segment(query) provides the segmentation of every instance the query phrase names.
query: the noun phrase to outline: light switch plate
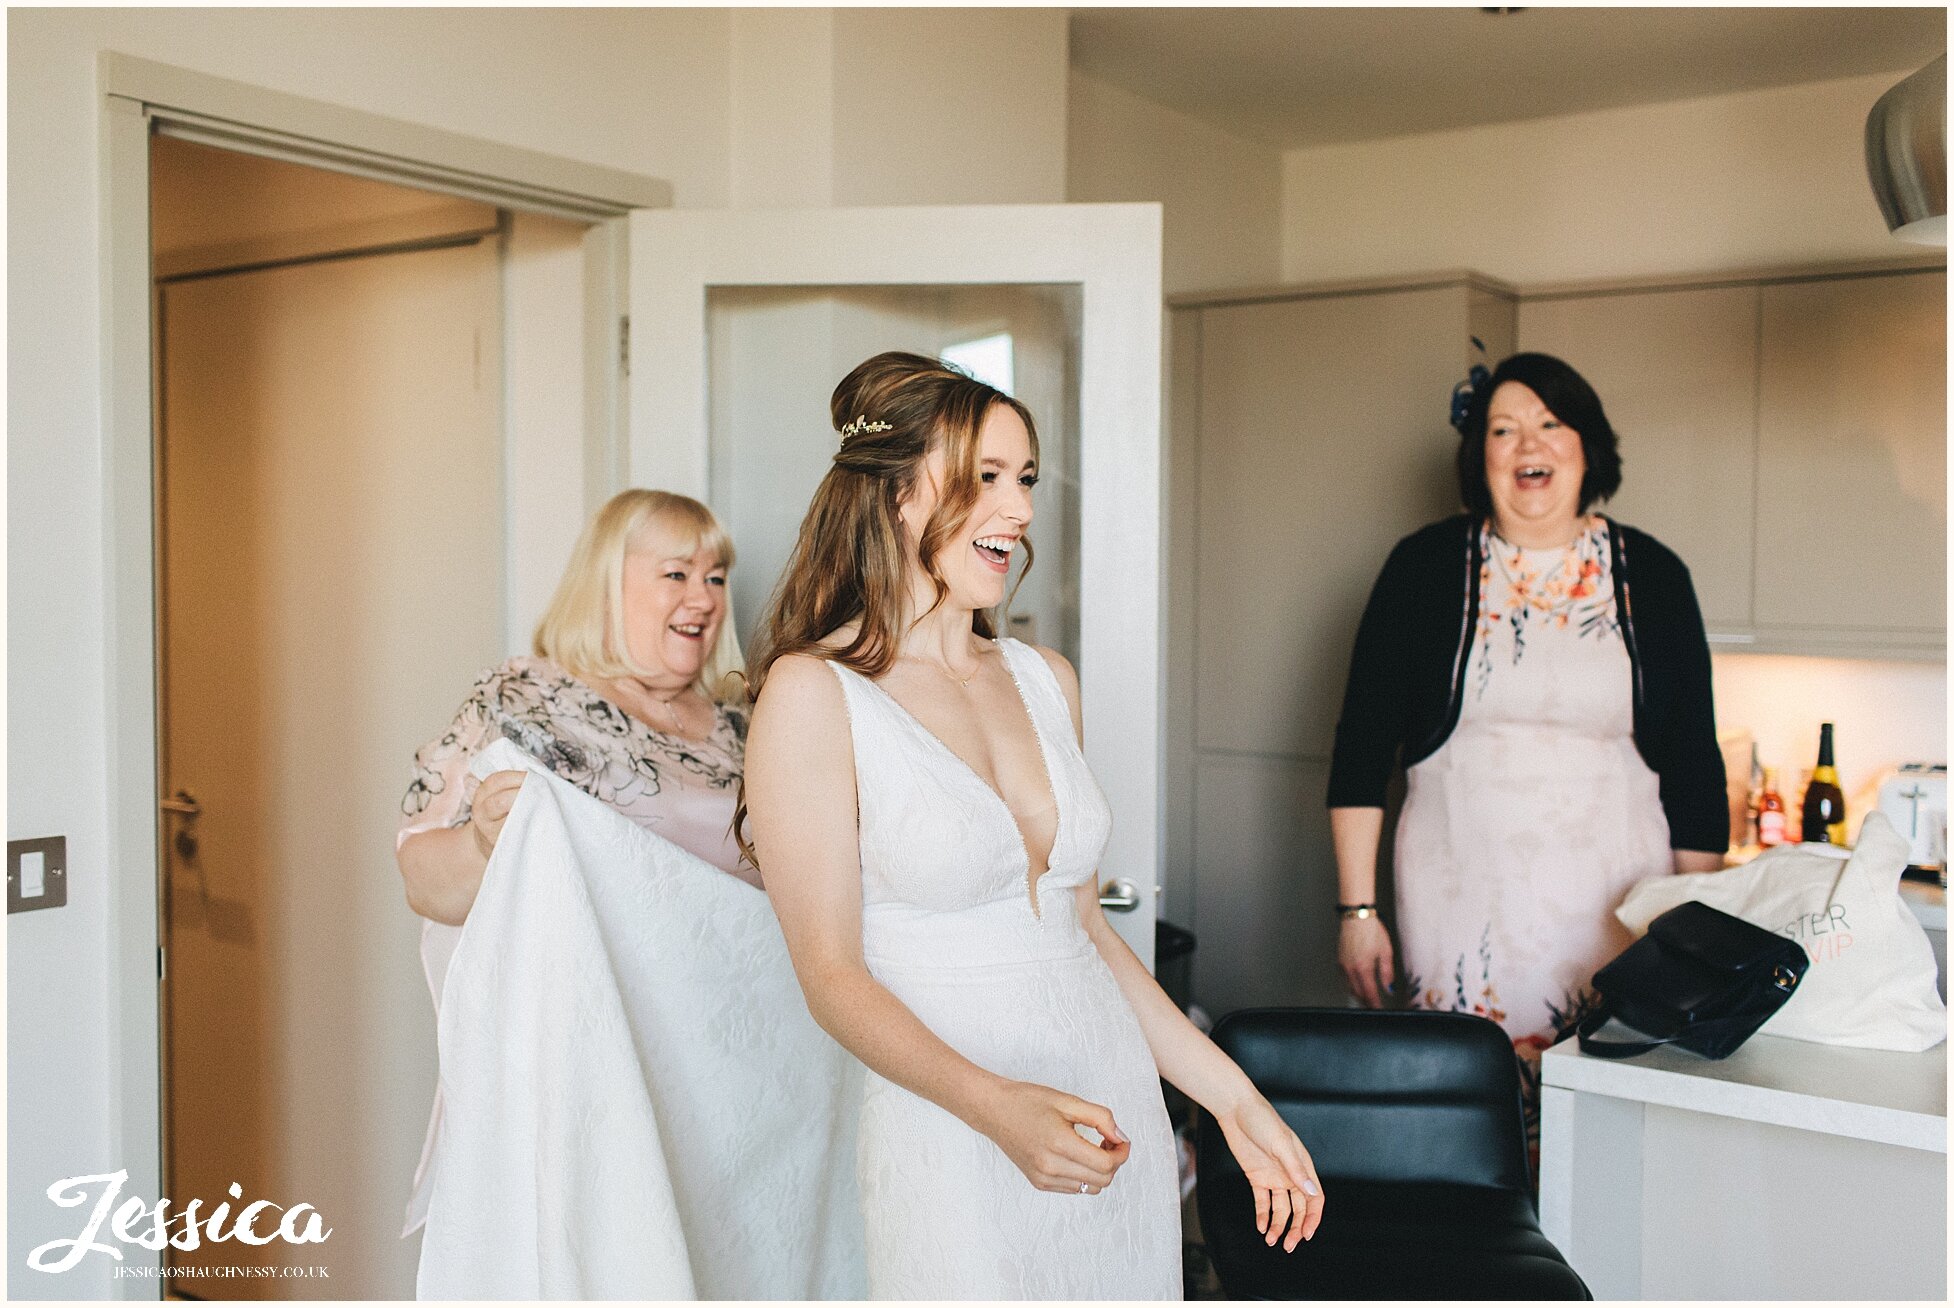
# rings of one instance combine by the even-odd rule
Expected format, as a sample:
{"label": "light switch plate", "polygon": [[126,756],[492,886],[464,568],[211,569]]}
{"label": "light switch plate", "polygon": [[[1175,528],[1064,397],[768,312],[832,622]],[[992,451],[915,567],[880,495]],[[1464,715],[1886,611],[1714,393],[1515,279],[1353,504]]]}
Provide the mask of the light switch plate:
{"label": "light switch plate", "polygon": [[[8,841],[8,914],[65,906],[67,873],[64,836]],[[42,891],[36,895],[26,895],[23,883],[23,859],[29,856],[38,856],[42,865]]]}

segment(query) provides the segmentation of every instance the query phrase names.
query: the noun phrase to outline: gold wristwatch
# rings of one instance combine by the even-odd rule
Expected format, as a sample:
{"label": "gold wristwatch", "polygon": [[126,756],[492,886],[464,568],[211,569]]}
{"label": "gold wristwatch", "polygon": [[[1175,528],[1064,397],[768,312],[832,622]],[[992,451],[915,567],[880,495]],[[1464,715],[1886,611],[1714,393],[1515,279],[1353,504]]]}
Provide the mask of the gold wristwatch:
{"label": "gold wristwatch", "polygon": [[1339,903],[1336,907],[1342,920],[1361,920],[1377,916],[1377,905],[1373,903],[1351,904],[1344,904]]}

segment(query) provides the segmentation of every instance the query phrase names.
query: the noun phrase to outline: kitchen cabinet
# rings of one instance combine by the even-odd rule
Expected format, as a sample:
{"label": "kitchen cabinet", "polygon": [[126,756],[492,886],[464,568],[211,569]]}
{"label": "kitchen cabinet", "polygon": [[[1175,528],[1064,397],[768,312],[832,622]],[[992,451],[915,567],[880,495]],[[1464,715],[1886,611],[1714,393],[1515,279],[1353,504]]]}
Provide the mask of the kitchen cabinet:
{"label": "kitchen cabinet", "polygon": [[[1539,1182],[1541,1226],[1599,1300],[1946,1300],[1947,1045],[1916,1053],[1838,1047],[1758,1033],[1723,1061],[1710,1061],[1672,1047],[1623,1061],[1583,1054],[1572,1040],[1545,1052]],[[1604,1038],[1634,1038],[1612,1026]]]}
{"label": "kitchen cabinet", "polygon": [[1938,656],[1945,648],[1946,446],[1946,276],[1941,271],[1769,285],[1760,288],[1756,628],[1760,637],[1802,643],[1820,650],[1917,646]]}
{"label": "kitchen cabinet", "polygon": [[1625,482],[1607,512],[1664,540],[1690,567],[1713,645],[1730,650],[1892,658],[1942,658],[1945,652],[1945,269],[1933,267],[1783,273],[1707,283],[1559,288],[1522,296],[1518,312],[1519,347],[1563,356],[1593,382],[1622,441]]}
{"label": "kitchen cabinet", "polygon": [[1378,571],[1398,538],[1458,510],[1456,435],[1448,421],[1450,391],[1477,358],[1469,339],[1478,334],[1496,360],[1514,347],[1511,291],[1481,279],[1451,274],[1414,283],[1303,287],[1216,301],[1178,299],[1173,310],[1169,503],[1169,630],[1168,719],[1187,733],[1169,745],[1168,848],[1187,851],[1193,876],[1170,873],[1168,916],[1193,928],[1204,944],[1195,954],[1194,994],[1214,1013],[1253,1004],[1340,1003],[1343,985],[1335,963],[1335,870],[1324,803],[1330,753],[1358,620]]}
{"label": "kitchen cabinet", "polygon": [[1752,626],[1752,521],[1755,505],[1756,446],[1757,292],[1755,287],[1712,287],[1523,301],[1518,315],[1521,348],[1553,354],[1573,364],[1593,385],[1619,437],[1624,466],[1622,488],[1603,511],[1652,535],[1677,553],[1689,567],[1707,626],[1718,632],[1747,632]]}
{"label": "kitchen cabinet", "polygon": [[1203,313],[1198,512],[1196,730],[1200,749],[1311,757],[1328,755],[1358,618],[1378,569],[1399,537],[1457,509],[1456,435],[1447,421],[1448,394],[1471,362],[1464,287],[1217,307]]}

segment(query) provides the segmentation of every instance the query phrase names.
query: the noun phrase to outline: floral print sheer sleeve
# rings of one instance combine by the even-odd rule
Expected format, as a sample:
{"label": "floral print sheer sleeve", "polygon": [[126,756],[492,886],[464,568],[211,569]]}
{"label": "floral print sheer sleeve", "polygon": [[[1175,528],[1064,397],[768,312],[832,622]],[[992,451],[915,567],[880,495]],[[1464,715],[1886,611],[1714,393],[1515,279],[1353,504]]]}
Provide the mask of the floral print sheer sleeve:
{"label": "floral print sheer sleeve", "polygon": [[729,829],[743,763],[745,715],[737,710],[719,705],[711,735],[700,741],[656,730],[633,717],[551,661],[518,656],[478,677],[447,730],[416,752],[413,778],[403,800],[399,840],[419,832],[463,825],[469,820],[476,781],[468,772],[473,754],[495,739],[508,739],[571,783],[635,821],[725,871],[753,880],[752,868],[743,867]]}
{"label": "floral print sheer sleeve", "polygon": [[402,803],[402,821],[397,834],[397,845],[416,833],[464,825],[470,818],[472,795],[478,782],[468,772],[469,759],[492,739],[483,689],[496,674],[491,671],[478,680],[446,731],[415,753],[413,777]]}

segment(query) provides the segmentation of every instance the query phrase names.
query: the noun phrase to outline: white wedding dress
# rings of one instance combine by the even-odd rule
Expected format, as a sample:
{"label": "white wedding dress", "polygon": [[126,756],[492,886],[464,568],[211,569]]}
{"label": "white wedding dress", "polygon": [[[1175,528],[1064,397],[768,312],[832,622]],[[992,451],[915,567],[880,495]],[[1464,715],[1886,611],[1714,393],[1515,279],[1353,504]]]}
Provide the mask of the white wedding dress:
{"label": "white wedding dress", "polygon": [[1078,920],[1073,890],[1092,881],[1110,828],[1110,812],[1074,739],[1069,710],[1056,677],[1037,650],[1008,638],[998,642],[1038,738],[1058,812],[1049,869],[1028,894],[1029,856],[1015,820],[999,794],[875,683],[835,663],[849,710],[858,788],[865,958],[871,973],[937,1035],[974,1063],[1006,1078],[1042,1084],[1107,1107],[1131,1142],[1131,1155],[1104,1192],[1093,1196],[1038,1191],[996,1144],[936,1105],[870,1073],[861,1110],[857,1172],[864,1220],[869,1294],[875,1298],[996,1300],[1179,1299],[1182,1291],[1177,1155],[1155,1067],[1134,1013]]}
{"label": "white wedding dress", "polygon": [[437,1007],[441,1083],[413,1207],[424,1219],[417,1298],[554,1300],[859,1299],[866,1287],[852,1163],[862,1067],[812,1022],[775,916],[764,893],[662,838],[500,738],[474,754],[474,775],[520,769],[528,774],[498,839],[464,929],[437,927],[427,959]]}

